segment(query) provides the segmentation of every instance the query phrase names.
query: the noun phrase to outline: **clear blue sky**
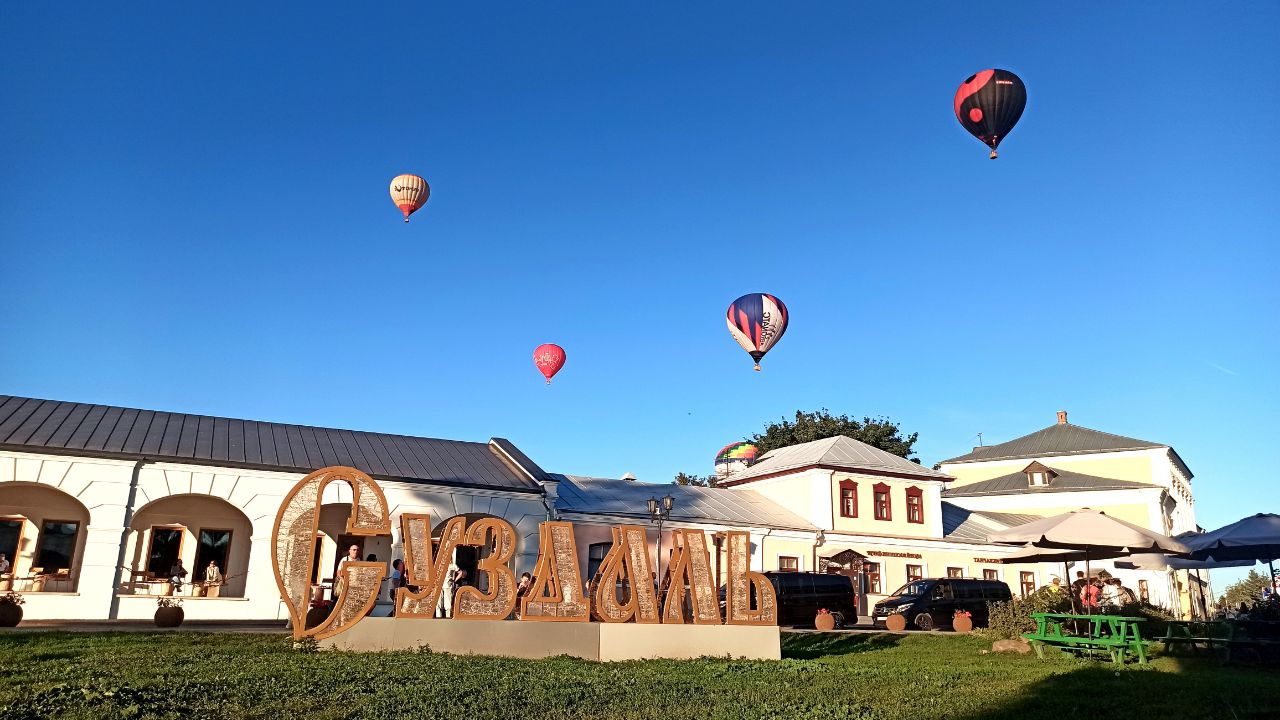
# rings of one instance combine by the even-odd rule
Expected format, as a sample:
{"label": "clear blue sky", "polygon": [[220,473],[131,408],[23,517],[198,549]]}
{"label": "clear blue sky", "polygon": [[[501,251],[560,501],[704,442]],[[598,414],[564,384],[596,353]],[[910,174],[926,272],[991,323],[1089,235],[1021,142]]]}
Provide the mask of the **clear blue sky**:
{"label": "clear blue sky", "polygon": [[[968,451],[979,432],[994,443],[1047,426],[1063,408],[1077,424],[1174,445],[1194,471],[1200,523],[1212,528],[1258,510],[1280,511],[1277,444],[1280,101],[1276,3],[1006,7],[985,16],[969,5],[726,3],[400,3],[357,7],[310,2],[288,9],[153,6],[132,13],[104,4],[8,3],[0,12],[0,393],[464,439],[507,436],[549,470],[667,482],[677,471],[709,473],[715,450],[798,408],[887,416],[920,435],[919,454],[927,464]],[[968,74],[993,66],[1016,71],[1028,84],[1029,108],[993,163],[952,116],[952,93]],[[791,328],[757,374],[726,332],[723,311],[737,295],[774,292],[791,307]],[[389,179],[402,171],[423,174],[434,188],[429,205],[406,226],[386,193]],[[549,389],[531,364],[532,347],[548,340],[566,347],[569,363]]]}

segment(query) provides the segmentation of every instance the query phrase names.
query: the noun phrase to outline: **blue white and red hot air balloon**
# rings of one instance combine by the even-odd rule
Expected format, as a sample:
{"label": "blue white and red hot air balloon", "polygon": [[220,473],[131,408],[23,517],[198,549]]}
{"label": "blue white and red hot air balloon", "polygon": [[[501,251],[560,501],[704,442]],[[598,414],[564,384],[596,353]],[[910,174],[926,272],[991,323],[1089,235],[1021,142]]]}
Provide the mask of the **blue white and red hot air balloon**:
{"label": "blue white and red hot air balloon", "polygon": [[781,338],[787,329],[788,321],[788,312],[784,303],[773,295],[762,293],[752,293],[742,296],[733,302],[727,312],[727,324],[730,332],[736,342],[749,353],[755,362],[754,370],[760,371],[760,361],[764,356]]}

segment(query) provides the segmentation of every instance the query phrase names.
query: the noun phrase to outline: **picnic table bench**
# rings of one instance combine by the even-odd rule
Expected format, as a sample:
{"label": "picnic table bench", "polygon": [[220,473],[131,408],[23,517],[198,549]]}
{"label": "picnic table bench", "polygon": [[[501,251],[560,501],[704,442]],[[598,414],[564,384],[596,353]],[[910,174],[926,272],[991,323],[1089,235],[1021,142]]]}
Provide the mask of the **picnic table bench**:
{"label": "picnic table bench", "polygon": [[1204,648],[1211,651],[1220,650],[1228,651],[1236,633],[1236,624],[1225,621],[1188,621],[1172,620],[1167,622],[1167,628],[1165,635],[1156,639],[1163,644],[1168,652],[1180,647],[1186,647],[1194,652]]}
{"label": "picnic table bench", "polygon": [[1046,645],[1056,647],[1071,652],[1085,653],[1106,652],[1116,664],[1123,664],[1129,654],[1133,654],[1140,664],[1147,664],[1146,647],[1148,643],[1141,638],[1140,625],[1146,618],[1111,615],[1077,615],[1065,613],[1032,613],[1031,617],[1038,623],[1036,631],[1022,635],[1034,647],[1039,658],[1044,659],[1043,649]]}

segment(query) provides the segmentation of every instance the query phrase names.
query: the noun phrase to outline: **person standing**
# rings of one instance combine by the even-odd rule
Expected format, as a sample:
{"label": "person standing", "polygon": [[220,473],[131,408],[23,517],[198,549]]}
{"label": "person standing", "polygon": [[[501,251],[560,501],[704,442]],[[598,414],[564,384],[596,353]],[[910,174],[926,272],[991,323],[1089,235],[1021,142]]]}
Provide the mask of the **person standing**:
{"label": "person standing", "polygon": [[401,587],[407,587],[405,568],[403,559],[398,558],[392,561],[392,568],[390,576],[388,595],[392,605],[392,616],[395,616],[397,609],[396,604],[397,590]]}
{"label": "person standing", "polygon": [[1081,588],[1080,597],[1083,611],[1087,614],[1091,613],[1095,613],[1099,610],[1100,588],[1098,584],[1086,580]]}
{"label": "person standing", "polygon": [[524,596],[528,594],[532,586],[532,577],[530,572],[523,572],[518,581],[515,594],[516,600],[513,615],[516,619],[520,619],[520,612],[521,602]]}
{"label": "person standing", "polygon": [[456,585],[459,573],[463,572],[456,564],[456,558],[450,562],[445,575],[445,581],[443,585],[440,599],[437,608],[437,617],[446,618],[452,617],[453,603],[457,585]]}
{"label": "person standing", "polygon": [[0,553],[0,576],[8,573],[10,569],[11,565],[7,558],[5,553]]}

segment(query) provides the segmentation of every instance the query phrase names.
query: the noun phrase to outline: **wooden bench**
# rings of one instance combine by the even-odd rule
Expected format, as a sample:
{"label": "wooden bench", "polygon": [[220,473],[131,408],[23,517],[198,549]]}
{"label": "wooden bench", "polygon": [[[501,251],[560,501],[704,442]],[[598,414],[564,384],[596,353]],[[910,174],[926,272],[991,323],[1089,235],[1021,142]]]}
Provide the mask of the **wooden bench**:
{"label": "wooden bench", "polygon": [[[1140,664],[1147,664],[1146,641],[1142,640],[1139,627],[1145,618],[1110,615],[1077,615],[1061,613],[1034,613],[1030,616],[1037,622],[1037,631],[1022,635],[1034,647],[1039,658],[1044,659],[1043,650],[1044,646],[1053,646],[1069,652],[1086,653],[1091,656],[1096,652],[1106,653],[1115,664],[1124,664],[1129,653],[1135,656]],[[1069,624],[1076,632],[1068,631]],[[1086,631],[1079,633],[1083,625]]]}

